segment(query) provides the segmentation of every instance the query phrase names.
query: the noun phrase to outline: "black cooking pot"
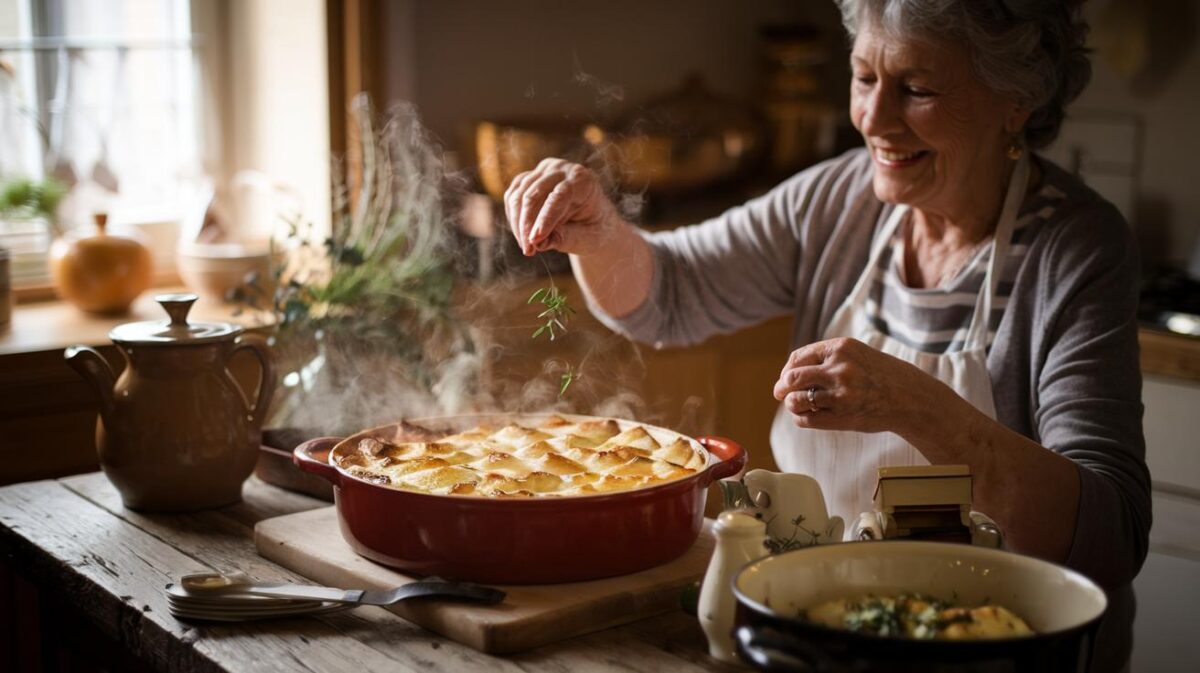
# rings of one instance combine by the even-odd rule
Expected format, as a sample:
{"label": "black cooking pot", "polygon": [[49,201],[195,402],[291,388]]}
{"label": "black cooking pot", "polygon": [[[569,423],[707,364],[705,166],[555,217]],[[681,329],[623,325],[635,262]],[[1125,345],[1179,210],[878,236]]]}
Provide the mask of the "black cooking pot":
{"label": "black cooking pot", "polygon": [[[1026,673],[1087,671],[1098,625],[1108,603],[1102,589],[1080,574],[1048,562],[995,549],[933,542],[883,541],[808,547],[750,562],[733,580],[737,603],[735,638],[740,656],[762,670],[833,673],[873,671],[939,673],[947,672]],[[920,640],[882,637],[821,626],[798,618],[800,611],[830,600],[917,592],[968,607],[989,604],[1004,606],[1023,618],[1036,633],[1032,636],[970,641]]]}

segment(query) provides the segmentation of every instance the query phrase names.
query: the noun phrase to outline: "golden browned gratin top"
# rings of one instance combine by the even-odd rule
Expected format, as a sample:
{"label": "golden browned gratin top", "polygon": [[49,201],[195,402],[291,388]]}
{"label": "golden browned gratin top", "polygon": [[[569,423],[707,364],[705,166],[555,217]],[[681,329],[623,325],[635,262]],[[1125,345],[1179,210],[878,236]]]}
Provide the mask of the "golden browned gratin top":
{"label": "golden browned gratin top", "polygon": [[466,431],[409,442],[389,442],[374,437],[340,444],[330,457],[332,463],[356,478],[398,489],[436,494],[502,497],[573,496],[632,490],[664,483],[694,474],[706,465],[705,452],[694,441],[672,432],[626,422],[625,426],[613,419],[568,420],[559,416],[551,416],[529,425],[511,424],[501,427],[479,426]]}
{"label": "golden browned gratin top", "polygon": [[962,607],[930,597],[916,594],[901,594],[894,596],[880,596],[870,595],[857,599],[841,599],[825,602],[802,612],[802,617],[820,625],[876,635],[927,640],[969,640],[1031,636],[1033,632],[1025,621],[1005,607],[994,605],[985,605],[977,607]]}

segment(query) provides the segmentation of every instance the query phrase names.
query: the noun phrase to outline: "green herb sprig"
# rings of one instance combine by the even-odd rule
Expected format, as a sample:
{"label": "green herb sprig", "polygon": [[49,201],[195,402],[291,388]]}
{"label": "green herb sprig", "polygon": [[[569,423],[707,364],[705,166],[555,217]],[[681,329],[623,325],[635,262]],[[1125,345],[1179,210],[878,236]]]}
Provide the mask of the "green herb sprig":
{"label": "green herb sprig", "polygon": [[[553,341],[567,331],[567,324],[576,311],[569,303],[567,293],[560,291],[554,281],[549,268],[543,257],[542,261],[550,281],[549,286],[540,288],[534,291],[527,300],[527,305],[538,303],[545,307],[538,315],[538,319],[545,321],[531,334],[531,339],[536,339],[543,334],[547,334],[550,340]],[[572,383],[582,377],[582,373],[568,364],[565,372],[560,376],[559,397],[563,397]]]}
{"label": "green herb sprig", "polygon": [[560,376],[560,382],[559,397],[561,398],[569,387],[573,382],[582,378],[582,373],[568,365],[567,370]]}
{"label": "green herb sprig", "polygon": [[550,286],[541,288],[533,292],[527,301],[527,305],[539,302],[546,307],[537,317],[545,322],[533,332],[531,338],[535,339],[544,333],[548,334],[550,341],[555,340],[558,335],[566,332],[566,324],[576,311],[570,305],[566,294],[559,291],[557,285],[551,284]]}

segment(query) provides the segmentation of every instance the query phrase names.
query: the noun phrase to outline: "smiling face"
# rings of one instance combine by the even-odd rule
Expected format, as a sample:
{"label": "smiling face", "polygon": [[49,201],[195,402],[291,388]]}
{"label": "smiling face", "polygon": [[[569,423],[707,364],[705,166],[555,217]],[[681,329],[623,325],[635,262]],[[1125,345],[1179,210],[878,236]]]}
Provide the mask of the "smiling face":
{"label": "smiling face", "polygon": [[875,168],[873,185],[877,197],[886,202],[907,204],[926,212],[953,219],[992,216],[999,202],[1011,162],[1006,156],[1007,146],[1029,116],[1016,102],[996,94],[972,74],[968,48],[954,43],[934,43],[895,37],[865,18],[852,50],[851,117],[871,152]]}

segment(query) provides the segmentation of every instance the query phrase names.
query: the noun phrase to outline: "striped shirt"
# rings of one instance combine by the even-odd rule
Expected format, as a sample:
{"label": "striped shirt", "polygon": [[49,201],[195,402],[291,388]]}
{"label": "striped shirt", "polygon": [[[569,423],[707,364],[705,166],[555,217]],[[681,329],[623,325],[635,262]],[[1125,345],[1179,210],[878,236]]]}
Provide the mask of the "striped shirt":
{"label": "striped shirt", "polygon": [[[979,294],[984,284],[994,242],[990,241],[978,248],[950,282],[935,288],[912,288],[905,283],[903,269],[905,239],[902,226],[897,231],[891,244],[882,251],[875,267],[865,310],[873,325],[882,333],[923,352],[942,354],[963,350]],[[1000,275],[989,321],[987,343],[990,349],[1011,294],[1015,278],[1034,238],[1042,231],[1044,223],[1051,218],[1064,194],[1051,185],[1045,185],[1031,198],[1025,200],[1015,223],[1010,246],[1006,258],[1000,266]]]}

